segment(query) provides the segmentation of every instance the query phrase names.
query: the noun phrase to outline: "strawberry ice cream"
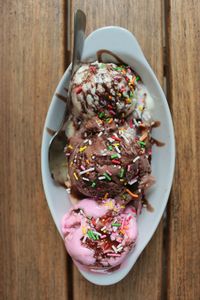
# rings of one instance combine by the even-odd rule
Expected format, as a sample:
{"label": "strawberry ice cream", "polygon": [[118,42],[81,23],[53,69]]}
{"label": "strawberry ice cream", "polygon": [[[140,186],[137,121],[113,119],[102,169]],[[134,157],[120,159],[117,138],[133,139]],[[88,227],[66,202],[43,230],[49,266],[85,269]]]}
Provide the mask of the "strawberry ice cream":
{"label": "strawberry ice cream", "polygon": [[91,199],[84,199],[74,206],[70,210],[63,218],[62,223],[62,230],[64,237],[65,245],[68,252],[75,262],[91,270],[108,270],[119,265],[123,262],[127,255],[133,248],[136,242],[137,236],[137,226],[135,209],[130,206],[123,207],[112,199],[107,199],[99,203]]}

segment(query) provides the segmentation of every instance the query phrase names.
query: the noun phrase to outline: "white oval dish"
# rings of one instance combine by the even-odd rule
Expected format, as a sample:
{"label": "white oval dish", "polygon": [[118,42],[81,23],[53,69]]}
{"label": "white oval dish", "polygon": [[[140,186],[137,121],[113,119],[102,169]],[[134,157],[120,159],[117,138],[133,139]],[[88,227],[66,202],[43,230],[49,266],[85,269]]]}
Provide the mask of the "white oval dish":
{"label": "white oval dish", "polygon": [[[117,270],[109,274],[105,274],[93,273],[81,270],[80,271],[83,276],[92,283],[100,285],[110,285],[118,282],[126,276],[133,266],[151,238],[159,223],[167,203],[172,183],[175,161],[175,146],[173,126],[171,117],[167,101],[160,85],[154,73],[148,63],[135,37],[126,29],[119,27],[112,26],[101,28],[93,32],[86,38],[83,53],[82,60],[86,61],[91,58],[95,60],[97,51],[101,49],[106,49],[111,51],[117,55],[126,63],[132,67],[141,77],[155,101],[155,106],[152,114],[154,119],[161,121],[161,126],[153,131],[153,137],[166,143],[164,147],[153,147],[152,164],[152,172],[156,179],[156,184],[152,187],[147,196],[148,200],[154,208],[154,212],[149,212],[144,209],[138,219],[138,224],[139,234],[137,244],[135,248],[129,255],[121,267]],[[61,219],[71,206],[68,196],[65,189],[56,185],[50,174],[48,162],[48,148],[51,135],[47,132],[46,128],[57,129],[63,117],[65,104],[57,98],[56,93],[66,95],[64,88],[68,86],[71,65],[68,67],[62,78],[54,94],[46,119],[43,133],[41,157],[42,175],[43,184],[46,197],[51,213],[58,230],[62,237],[61,230]]]}

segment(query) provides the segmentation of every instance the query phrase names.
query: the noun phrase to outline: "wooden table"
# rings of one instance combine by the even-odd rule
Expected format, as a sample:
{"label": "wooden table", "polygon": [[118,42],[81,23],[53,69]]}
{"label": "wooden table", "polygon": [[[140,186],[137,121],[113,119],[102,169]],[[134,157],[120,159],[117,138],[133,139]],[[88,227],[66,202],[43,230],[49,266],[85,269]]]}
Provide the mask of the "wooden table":
{"label": "wooden table", "polygon": [[[70,3],[63,0],[5,0],[0,0],[1,57],[0,72],[0,99],[1,103],[0,118],[1,137],[0,152],[1,161],[0,176],[0,299],[5,300],[45,300],[54,300],[136,299],[140,300],[169,299],[174,300],[178,299],[195,300],[200,299],[200,177],[200,133],[200,65],[199,61],[200,45],[200,1],[196,0],[148,0],[71,0]],[[127,28],[135,34],[167,95],[174,122],[176,139],[176,167],[173,187],[167,209],[167,219],[161,221],[153,238],[128,276],[118,284],[108,287],[95,286],[86,281],[78,272],[67,255],[60,237],[55,227],[45,200],[41,181],[40,160],[41,135],[47,110],[56,86],[69,62],[70,41],[73,34],[71,27],[73,10],[78,7],[87,13],[87,34],[100,26],[119,25]]]}

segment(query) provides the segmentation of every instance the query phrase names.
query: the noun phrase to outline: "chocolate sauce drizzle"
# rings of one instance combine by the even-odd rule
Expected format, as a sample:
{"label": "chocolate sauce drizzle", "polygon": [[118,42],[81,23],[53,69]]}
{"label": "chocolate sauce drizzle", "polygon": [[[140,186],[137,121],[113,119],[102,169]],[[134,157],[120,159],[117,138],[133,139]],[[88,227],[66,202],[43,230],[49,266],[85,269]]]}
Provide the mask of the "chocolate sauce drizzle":
{"label": "chocolate sauce drizzle", "polygon": [[67,97],[62,95],[58,93],[56,93],[56,95],[59,99],[65,103],[67,103],[67,99],[69,99]]}
{"label": "chocolate sauce drizzle", "polygon": [[104,49],[102,49],[96,52],[98,62],[103,62],[102,56],[104,53],[114,57],[118,62],[120,64],[125,64],[126,66],[126,63],[122,61],[122,59],[112,52],[108,50]]}
{"label": "chocolate sauce drizzle", "polygon": [[56,131],[51,129],[47,127],[46,128],[47,132],[52,136],[56,133]]}

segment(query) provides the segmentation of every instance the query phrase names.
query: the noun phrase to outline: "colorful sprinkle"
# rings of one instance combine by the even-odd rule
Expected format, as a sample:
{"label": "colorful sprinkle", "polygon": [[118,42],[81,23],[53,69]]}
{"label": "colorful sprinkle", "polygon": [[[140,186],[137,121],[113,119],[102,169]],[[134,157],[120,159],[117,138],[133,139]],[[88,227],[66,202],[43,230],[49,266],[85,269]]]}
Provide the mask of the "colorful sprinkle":
{"label": "colorful sprinkle", "polygon": [[126,142],[128,144],[129,144],[129,140],[127,138],[124,134],[121,134],[121,135]]}
{"label": "colorful sprinkle", "polygon": [[101,228],[101,231],[103,231],[108,227],[105,226]]}
{"label": "colorful sprinkle", "polygon": [[113,110],[109,110],[109,113],[112,115],[116,115],[116,114]]}
{"label": "colorful sprinkle", "polygon": [[115,141],[113,139],[109,137],[109,138],[106,139],[111,143]]}
{"label": "colorful sprinkle", "polygon": [[84,177],[82,177],[83,180],[89,182],[90,180],[88,178]]}
{"label": "colorful sprinkle", "polygon": [[138,198],[139,196],[138,195],[133,193],[128,189],[126,189],[126,192],[134,198]]}
{"label": "colorful sprinkle", "polygon": [[72,189],[68,188],[66,190],[69,195],[71,191],[71,190]]}
{"label": "colorful sprinkle", "polygon": [[115,253],[117,253],[117,249],[116,248],[113,244],[112,246],[112,250],[113,249]]}
{"label": "colorful sprinkle", "polygon": [[86,242],[87,236],[88,235],[85,235],[82,241],[84,244]]}
{"label": "colorful sprinkle", "polygon": [[144,147],[146,144],[145,142],[139,141],[138,140],[138,144]]}
{"label": "colorful sprinkle", "polygon": [[133,179],[127,183],[130,185],[132,185],[138,181],[137,178],[135,178]]}
{"label": "colorful sprinkle", "polygon": [[115,148],[118,153],[122,153],[121,152],[117,145],[115,145]]}
{"label": "colorful sprinkle", "polygon": [[134,124],[138,127],[139,125],[137,121],[135,120],[137,119],[133,119]]}
{"label": "colorful sprinkle", "polygon": [[101,236],[101,233],[97,232],[98,231],[93,231],[94,234],[98,236]]}
{"label": "colorful sprinkle", "polygon": [[106,172],[103,174],[107,180],[111,181],[112,179]]}
{"label": "colorful sprinkle", "polygon": [[110,171],[106,170],[107,173],[111,176],[112,176],[112,173]]}
{"label": "colorful sprinkle", "polygon": [[123,178],[125,173],[125,169],[123,168],[121,168],[119,175],[120,178]]}
{"label": "colorful sprinkle", "polygon": [[112,223],[112,226],[115,227],[120,227],[122,225],[119,223]]}
{"label": "colorful sprinkle", "polygon": [[120,67],[115,67],[114,70],[117,71],[121,71],[124,70]]}
{"label": "colorful sprinkle", "polygon": [[87,235],[88,233],[89,238],[94,239],[92,240],[96,240],[96,238],[92,230],[88,230]]}
{"label": "colorful sprinkle", "polygon": [[75,88],[76,94],[79,94],[82,90],[82,86],[79,86]]}
{"label": "colorful sprinkle", "polygon": [[106,235],[101,235],[101,239],[103,239],[107,237]]}
{"label": "colorful sprinkle", "polygon": [[87,146],[83,146],[85,147],[80,147],[79,152],[82,152],[86,150]]}
{"label": "colorful sprinkle", "polygon": [[139,158],[140,160],[140,156],[137,156],[137,157],[133,159],[133,163],[135,163]]}
{"label": "colorful sprinkle", "polygon": [[94,181],[91,186],[92,187],[94,188],[96,185],[96,183]]}
{"label": "colorful sprinkle", "polygon": [[82,233],[85,235],[87,232],[86,227],[84,225],[82,228]]}
{"label": "colorful sprinkle", "polygon": [[116,253],[107,253],[107,256],[113,257],[117,257],[122,256],[120,254]]}
{"label": "colorful sprinkle", "polygon": [[112,151],[113,149],[113,148],[110,144],[108,147],[108,150]]}
{"label": "colorful sprinkle", "polygon": [[113,164],[116,164],[120,165],[122,163],[118,160],[114,159],[112,161]]}
{"label": "colorful sprinkle", "polygon": [[75,171],[73,174],[76,180],[78,180],[78,177]]}
{"label": "colorful sprinkle", "polygon": [[136,78],[136,82],[140,80],[140,77],[138,75]]}
{"label": "colorful sprinkle", "polygon": [[121,142],[121,140],[116,134],[112,136],[112,140],[113,138],[116,142],[117,141]]}
{"label": "colorful sprinkle", "polygon": [[96,169],[93,167],[90,168],[83,171],[79,172],[80,175],[90,172],[94,171]]}
{"label": "colorful sprinkle", "polygon": [[100,132],[99,134],[98,132],[98,137],[100,137],[103,133],[104,132]]}
{"label": "colorful sprinkle", "polygon": [[105,113],[104,112],[100,112],[102,113],[98,113],[100,114],[98,115],[100,119],[104,117],[105,115]]}
{"label": "colorful sprinkle", "polygon": [[126,104],[130,104],[132,102],[130,98],[127,98],[126,100]]}
{"label": "colorful sprinkle", "polygon": [[107,192],[104,196],[104,199],[107,199],[109,194]]}
{"label": "colorful sprinkle", "polygon": [[108,202],[103,205],[108,206],[109,206],[110,209],[113,209],[114,205],[113,207],[113,203],[114,202],[110,201]]}
{"label": "colorful sprinkle", "polygon": [[142,142],[146,139],[148,135],[147,132],[145,133],[141,136],[139,140]]}
{"label": "colorful sprinkle", "polygon": [[141,105],[140,105],[136,108],[139,109],[141,111],[142,111],[144,107]]}
{"label": "colorful sprinkle", "polygon": [[118,153],[113,154],[111,155],[111,159],[120,158]]}

